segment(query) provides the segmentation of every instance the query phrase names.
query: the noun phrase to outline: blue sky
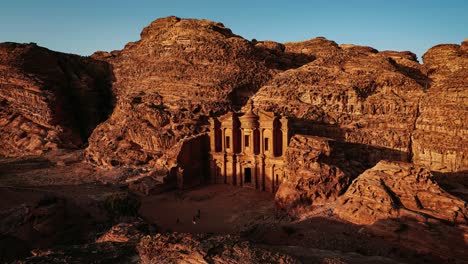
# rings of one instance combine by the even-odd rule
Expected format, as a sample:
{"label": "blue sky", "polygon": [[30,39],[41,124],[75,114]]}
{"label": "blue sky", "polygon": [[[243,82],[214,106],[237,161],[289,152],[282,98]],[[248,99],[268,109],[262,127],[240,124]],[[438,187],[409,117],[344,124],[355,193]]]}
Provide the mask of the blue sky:
{"label": "blue sky", "polygon": [[382,0],[363,0],[359,1],[345,0],[302,1],[288,0],[275,1],[233,0],[229,1],[197,0],[111,0],[0,0],[0,42],[10,41],[19,42],[34,42],[53,50],[84,55],[89,55],[98,50],[109,51],[122,48],[127,42],[138,40],[142,28],[157,18],[171,15],[190,18],[204,18],[221,22],[235,33],[247,39],[270,40],[282,42],[306,40],[318,36],[323,36],[340,44],[347,43],[371,46],[380,50],[410,50],[421,56],[428,48],[441,43],[459,43],[468,37],[468,1],[464,0],[405,0],[386,1]]}

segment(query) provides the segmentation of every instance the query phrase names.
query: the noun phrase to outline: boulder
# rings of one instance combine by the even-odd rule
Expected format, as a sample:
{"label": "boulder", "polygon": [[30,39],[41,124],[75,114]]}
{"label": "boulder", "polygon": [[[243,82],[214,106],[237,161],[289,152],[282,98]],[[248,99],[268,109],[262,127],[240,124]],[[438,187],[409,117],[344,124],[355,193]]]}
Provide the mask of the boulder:
{"label": "boulder", "polygon": [[286,177],[279,187],[275,197],[276,204],[281,208],[291,210],[312,205],[319,205],[333,201],[346,190],[352,179],[357,176],[357,172],[353,170],[354,165],[349,163],[344,157],[332,147],[334,141],[330,139],[311,136],[296,135],[291,138],[290,143],[285,155],[286,171]]}
{"label": "boulder", "polygon": [[426,222],[433,219],[454,224],[467,224],[468,210],[467,203],[443,190],[433,179],[431,172],[422,167],[407,163],[382,161],[363,173],[355,179],[345,193],[338,200],[333,212],[341,218],[356,224],[372,224],[379,220],[386,219],[412,219],[421,222]]}

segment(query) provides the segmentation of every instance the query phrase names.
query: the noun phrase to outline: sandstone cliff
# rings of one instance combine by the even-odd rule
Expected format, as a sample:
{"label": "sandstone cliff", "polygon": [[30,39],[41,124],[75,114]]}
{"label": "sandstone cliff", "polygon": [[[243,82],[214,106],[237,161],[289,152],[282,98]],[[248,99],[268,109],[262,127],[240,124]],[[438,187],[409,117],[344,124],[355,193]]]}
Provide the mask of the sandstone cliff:
{"label": "sandstone cliff", "polygon": [[0,154],[14,156],[29,154],[40,154],[44,151],[59,148],[73,148],[82,147],[97,124],[103,121],[112,110],[112,94],[110,88],[110,81],[112,74],[107,64],[93,59],[55,52],[39,47],[33,44],[0,43],[0,146]]}
{"label": "sandstone cliff", "polygon": [[423,58],[430,82],[426,95],[422,98],[419,109],[420,113],[416,123],[416,130],[413,134],[413,162],[425,165],[432,170],[443,172],[468,172],[468,159],[467,155],[468,143],[468,40],[459,45],[439,45],[430,49],[424,54]]}
{"label": "sandstone cliff", "polygon": [[466,175],[468,161],[466,154],[468,145],[466,141],[468,100],[468,52],[468,42],[464,42],[460,45],[439,45],[430,49],[424,56],[424,64],[420,64],[412,52],[378,51],[373,48],[353,45],[340,45],[320,37],[309,41],[285,44],[285,52],[307,55],[316,59],[297,68],[289,69],[276,75],[252,97],[255,105],[268,111],[273,111],[287,116],[292,120],[293,130],[297,133],[328,137],[343,142],[350,143],[340,150],[345,153],[348,160],[353,159],[370,168],[381,159],[400,161],[408,161],[427,166],[432,170]]}
{"label": "sandstone cliff", "polygon": [[115,77],[113,85],[117,98],[117,104],[111,117],[96,129],[90,139],[90,145],[87,151],[87,156],[90,161],[109,167],[120,165],[125,166],[143,166],[167,171],[177,165],[175,160],[183,142],[190,136],[200,134],[207,130],[207,117],[211,115],[217,116],[231,109],[236,109],[243,105],[252,94],[271,77],[275,70],[262,61],[263,56],[271,55],[268,49],[259,50],[250,42],[234,34],[220,23],[203,20],[169,17],[156,20],[143,30],[139,41],[127,44],[123,50],[109,53],[99,52],[92,56],[106,61],[113,66]]}
{"label": "sandstone cliff", "polygon": [[286,51],[309,54],[317,59],[298,68],[288,70],[278,74],[264,86],[252,97],[256,106],[269,111],[280,113],[292,119],[293,129],[296,133],[318,135],[349,143],[349,155],[371,166],[383,158],[398,160],[408,160],[411,146],[410,137],[416,120],[419,100],[424,94],[423,86],[414,77],[421,66],[415,60],[414,54],[409,53],[387,52],[379,53],[372,48],[349,45],[338,46],[335,42],[321,38],[317,38],[308,41],[293,43],[285,43]]}

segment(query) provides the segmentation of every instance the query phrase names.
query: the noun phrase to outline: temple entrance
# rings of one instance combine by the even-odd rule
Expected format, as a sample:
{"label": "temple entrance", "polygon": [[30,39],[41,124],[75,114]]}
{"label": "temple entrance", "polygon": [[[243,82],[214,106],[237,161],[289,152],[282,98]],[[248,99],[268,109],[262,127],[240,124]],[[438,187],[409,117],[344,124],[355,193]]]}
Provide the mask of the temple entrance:
{"label": "temple entrance", "polygon": [[244,184],[251,184],[252,182],[252,173],[251,168],[244,168]]}

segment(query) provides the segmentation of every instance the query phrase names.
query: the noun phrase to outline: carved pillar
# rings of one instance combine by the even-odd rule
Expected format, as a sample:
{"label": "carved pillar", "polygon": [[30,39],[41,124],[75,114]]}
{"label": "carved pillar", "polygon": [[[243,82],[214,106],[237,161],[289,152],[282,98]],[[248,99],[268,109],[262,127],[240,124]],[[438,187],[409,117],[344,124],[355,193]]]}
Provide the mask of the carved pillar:
{"label": "carved pillar", "polygon": [[227,164],[226,155],[225,153],[223,156],[223,169],[222,167],[223,178],[222,176],[223,182],[221,183],[226,183],[227,168]]}
{"label": "carved pillar", "polygon": [[242,164],[239,164],[240,169],[239,176],[239,186],[243,186],[244,184],[244,166],[243,168]]}
{"label": "carved pillar", "polygon": [[273,192],[274,194],[275,190],[275,184],[274,180],[275,174],[274,176],[275,165],[272,165],[271,168],[271,173],[270,175],[271,179],[270,177],[271,183],[271,192]]}
{"label": "carved pillar", "polygon": [[256,160],[252,169],[252,180],[254,180],[253,184],[255,189],[258,189],[258,185],[257,172],[257,163]]}
{"label": "carved pillar", "polygon": [[237,159],[236,166],[236,176],[235,185],[240,186],[241,186],[241,167],[239,159]]}
{"label": "carved pillar", "polygon": [[245,149],[244,134],[245,136],[244,130],[245,129],[241,128],[241,153],[245,153]]}
{"label": "carved pillar", "polygon": [[289,144],[289,133],[288,120],[286,117],[282,117],[281,120],[281,124],[282,124],[281,128],[282,132],[282,156],[284,156],[287,148]]}
{"label": "carved pillar", "polygon": [[262,127],[260,130],[260,154],[262,154],[263,156],[264,152],[264,130]]}
{"label": "carved pillar", "polygon": [[261,157],[259,171],[260,186],[259,190],[264,191],[265,189],[265,162],[263,157]]}
{"label": "carved pillar", "polygon": [[210,130],[209,134],[210,140],[210,150],[211,152],[215,152],[216,150],[216,123],[215,125],[216,120],[214,118],[210,118]]}
{"label": "carved pillar", "polygon": [[221,141],[221,152],[225,152],[226,148],[225,147],[225,130],[226,129],[222,128],[221,135],[222,133],[221,138],[222,136]]}

